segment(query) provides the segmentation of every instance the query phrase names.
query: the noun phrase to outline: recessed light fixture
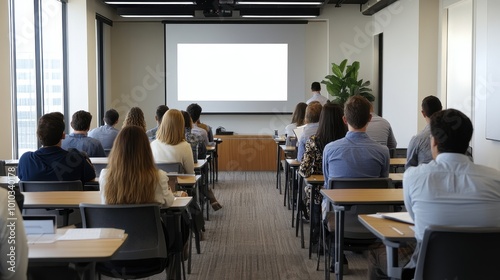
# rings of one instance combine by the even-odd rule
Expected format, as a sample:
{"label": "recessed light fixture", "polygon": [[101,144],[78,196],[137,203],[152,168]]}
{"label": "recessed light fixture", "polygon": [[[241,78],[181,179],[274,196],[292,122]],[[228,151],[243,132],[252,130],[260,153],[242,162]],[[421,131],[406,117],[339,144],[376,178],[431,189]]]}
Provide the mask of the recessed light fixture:
{"label": "recessed light fixture", "polygon": [[191,15],[121,15],[121,17],[130,18],[191,18],[195,16]]}
{"label": "recessed light fixture", "polygon": [[274,2],[254,1],[237,1],[236,4],[239,5],[320,5],[324,3],[322,2]]}
{"label": "recessed light fixture", "polygon": [[313,15],[243,15],[240,17],[249,18],[314,18],[318,16]]}
{"label": "recessed light fixture", "polygon": [[170,1],[172,2],[166,1],[157,1],[159,2],[151,1],[146,2],[138,1],[105,1],[106,4],[126,5],[193,5],[197,4],[193,1]]}

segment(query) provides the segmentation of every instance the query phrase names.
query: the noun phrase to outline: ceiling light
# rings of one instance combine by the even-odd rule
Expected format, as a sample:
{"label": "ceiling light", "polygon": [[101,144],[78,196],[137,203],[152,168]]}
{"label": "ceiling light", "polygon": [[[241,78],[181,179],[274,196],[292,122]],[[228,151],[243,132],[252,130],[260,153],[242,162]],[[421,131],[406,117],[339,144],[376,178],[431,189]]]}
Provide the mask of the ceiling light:
{"label": "ceiling light", "polygon": [[106,4],[126,5],[193,5],[197,4],[193,1],[166,1],[150,1],[146,2],[138,1],[105,1]]}
{"label": "ceiling light", "polygon": [[318,16],[314,15],[243,15],[240,17],[249,18],[314,18]]}
{"label": "ceiling light", "polygon": [[121,17],[130,18],[174,18],[172,17],[179,18],[190,18],[195,17],[192,15],[121,15]]}
{"label": "ceiling light", "polygon": [[320,5],[324,3],[322,2],[273,2],[255,1],[239,1],[235,3],[238,5]]}

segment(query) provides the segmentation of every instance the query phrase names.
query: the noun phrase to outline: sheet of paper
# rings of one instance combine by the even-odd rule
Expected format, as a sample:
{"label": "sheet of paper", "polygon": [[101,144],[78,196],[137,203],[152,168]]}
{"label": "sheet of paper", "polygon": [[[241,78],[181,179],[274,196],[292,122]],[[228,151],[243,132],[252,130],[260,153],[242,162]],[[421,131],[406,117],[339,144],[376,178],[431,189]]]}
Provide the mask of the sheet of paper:
{"label": "sheet of paper", "polygon": [[410,216],[408,212],[393,212],[389,213],[377,213],[379,214],[384,218],[397,221],[406,223],[410,224],[414,224],[414,222],[412,218]]}
{"label": "sheet of paper", "polygon": [[68,229],[65,234],[59,237],[58,240],[84,240],[89,239],[110,238],[124,238],[124,230],[119,229],[107,228],[79,228],[77,229]]}
{"label": "sheet of paper", "polygon": [[301,127],[298,127],[294,129],[293,129],[295,136],[296,134],[297,140],[298,141],[300,139],[302,135],[304,130],[304,126],[299,126]]}

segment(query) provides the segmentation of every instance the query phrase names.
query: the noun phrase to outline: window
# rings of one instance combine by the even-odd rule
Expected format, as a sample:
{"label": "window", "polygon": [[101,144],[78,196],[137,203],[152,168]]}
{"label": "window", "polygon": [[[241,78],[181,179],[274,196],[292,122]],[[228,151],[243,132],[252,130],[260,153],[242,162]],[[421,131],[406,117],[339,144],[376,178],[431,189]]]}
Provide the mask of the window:
{"label": "window", "polygon": [[17,148],[16,157],[20,157],[24,152],[38,149],[38,144],[36,133],[37,121],[40,116],[46,113],[57,111],[64,113],[65,99],[64,93],[65,85],[65,79],[64,70],[66,53],[64,48],[65,40],[63,25],[66,14],[66,1],[54,0],[11,0],[13,18],[11,19],[14,31],[15,50],[14,51],[15,59],[16,109],[16,130],[15,144]]}

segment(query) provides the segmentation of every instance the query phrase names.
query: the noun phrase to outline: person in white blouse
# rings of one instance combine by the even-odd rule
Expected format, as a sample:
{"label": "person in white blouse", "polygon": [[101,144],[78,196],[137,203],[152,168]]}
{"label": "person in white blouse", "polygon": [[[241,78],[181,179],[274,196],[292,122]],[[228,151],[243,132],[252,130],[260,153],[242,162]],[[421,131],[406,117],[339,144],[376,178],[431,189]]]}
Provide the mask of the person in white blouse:
{"label": "person in white blouse", "polygon": [[[157,139],[150,143],[155,161],[160,162],[169,162],[173,163],[177,162],[181,163],[186,174],[195,174],[194,169],[194,160],[191,145],[185,140],[184,127],[184,118],[180,110],[174,109],[169,109],[164,115],[157,133],[156,138]],[[222,207],[213,194],[212,190],[209,189],[205,194],[209,199],[212,207],[216,211],[222,208]]]}
{"label": "person in white blouse", "polygon": [[[174,201],[174,195],[169,184],[169,179],[166,172],[157,168],[151,150],[148,137],[142,127],[132,125],[124,127],[120,132],[114,142],[113,147],[109,156],[107,168],[102,170],[99,177],[100,192],[102,202],[106,204],[132,204],[159,203],[164,207],[168,207],[172,205]],[[175,178],[172,178],[170,184],[175,185]],[[178,195],[185,196],[184,192]]]}

